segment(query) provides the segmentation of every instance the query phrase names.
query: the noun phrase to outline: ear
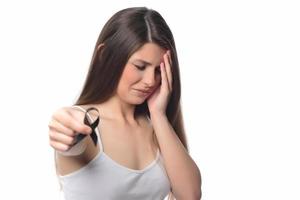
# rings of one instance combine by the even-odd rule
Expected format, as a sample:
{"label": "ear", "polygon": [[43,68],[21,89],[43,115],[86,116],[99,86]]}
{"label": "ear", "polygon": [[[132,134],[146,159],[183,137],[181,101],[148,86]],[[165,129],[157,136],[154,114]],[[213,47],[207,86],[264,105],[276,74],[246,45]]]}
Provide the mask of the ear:
{"label": "ear", "polygon": [[104,43],[101,43],[97,45],[96,50],[96,54],[99,60],[101,58],[103,49],[104,49]]}
{"label": "ear", "polygon": [[98,52],[102,50],[104,46],[104,43],[100,43],[97,47],[97,50]]}

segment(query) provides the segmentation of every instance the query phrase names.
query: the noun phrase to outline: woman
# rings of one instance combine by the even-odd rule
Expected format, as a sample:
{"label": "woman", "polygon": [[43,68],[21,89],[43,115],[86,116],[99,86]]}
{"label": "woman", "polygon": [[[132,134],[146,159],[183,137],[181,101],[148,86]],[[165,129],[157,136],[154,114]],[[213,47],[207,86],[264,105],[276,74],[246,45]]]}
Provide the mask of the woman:
{"label": "woman", "polygon": [[[73,200],[120,199],[126,200],[149,199],[163,199],[169,194],[179,200],[200,199],[201,195],[201,179],[198,167],[189,155],[183,124],[180,102],[180,76],[176,50],[174,40],[170,29],[160,14],[156,11],[142,7],[135,7],[122,10],[113,15],[104,26],[96,43],[88,74],[82,91],[74,106],[59,109],[53,115],[49,125],[50,144],[56,151],[56,160],[58,176],[63,187],[65,198]],[[94,130],[90,126],[97,117],[99,113],[100,123]],[[98,142],[95,144],[91,136],[93,131],[97,134]],[[77,142],[78,133],[88,136]],[[95,108],[98,112],[87,112],[89,108]],[[89,123],[84,123],[84,117],[87,117]]]}

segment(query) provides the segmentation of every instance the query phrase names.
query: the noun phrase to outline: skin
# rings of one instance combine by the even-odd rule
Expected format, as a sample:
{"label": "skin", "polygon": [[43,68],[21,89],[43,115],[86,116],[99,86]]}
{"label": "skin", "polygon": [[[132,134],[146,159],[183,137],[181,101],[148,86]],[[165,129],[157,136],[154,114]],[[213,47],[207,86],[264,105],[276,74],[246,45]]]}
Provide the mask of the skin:
{"label": "skin", "polygon": [[[166,110],[172,90],[172,78],[170,52],[163,49],[157,45],[152,43],[147,43],[130,57],[126,65],[117,89],[116,95],[103,104],[93,105],[83,105],[82,107],[86,108],[92,106],[97,107],[100,113],[101,122],[100,131],[105,153],[109,155],[113,160],[126,167],[133,169],[142,169],[154,160],[156,149],[158,147],[164,159],[165,167],[170,181],[173,194],[177,200],[201,199],[201,182],[200,171],[195,163],[186,151],[176,134],[166,116]],[[64,151],[68,149],[72,143],[76,131],[89,134],[90,129],[82,124],[83,114],[75,114],[75,111],[69,108],[62,108],[55,113],[49,126],[50,144],[54,149]],[[72,157],[58,156],[59,172],[62,174],[68,173],[80,168],[88,163],[98,152],[94,147],[89,137],[86,137],[87,146],[87,150],[79,156]],[[136,105],[144,102],[146,99],[150,113],[150,119],[138,116],[134,116],[134,110]],[[142,63],[136,59],[142,59],[152,64],[147,65],[143,71],[136,68]],[[152,92],[147,95],[142,95],[134,89],[140,89],[144,90],[149,87]],[[158,67],[161,73],[156,73]]]}
{"label": "skin", "polygon": [[[134,113],[135,106],[148,100],[148,105],[152,112],[160,109],[164,109],[164,105],[156,104],[154,100],[159,97],[157,92],[161,85],[161,71],[164,66],[164,62],[168,59],[169,52],[154,43],[146,43],[128,59],[118,85],[116,94],[106,102],[100,104],[80,105],[85,109],[92,106],[97,108],[99,111],[101,122],[98,128],[101,134],[104,152],[121,165],[134,169],[142,169],[155,159],[157,149],[159,148],[151,123],[145,116],[135,116]],[[78,132],[88,134],[90,133],[90,128],[86,126],[82,123],[84,117],[83,112],[67,107],[58,110],[53,114],[51,122],[49,124],[49,130],[50,144],[56,151],[66,151],[71,147],[74,141],[74,137]],[[87,148],[85,152],[79,156],[71,157],[62,156],[58,154],[58,170],[61,175],[67,174],[80,168],[89,162],[99,151],[99,146],[94,149],[89,137],[86,137]],[[151,90],[151,92],[146,96],[135,89],[144,90]],[[123,141],[128,141],[125,145]],[[118,148],[113,147],[118,146]]]}

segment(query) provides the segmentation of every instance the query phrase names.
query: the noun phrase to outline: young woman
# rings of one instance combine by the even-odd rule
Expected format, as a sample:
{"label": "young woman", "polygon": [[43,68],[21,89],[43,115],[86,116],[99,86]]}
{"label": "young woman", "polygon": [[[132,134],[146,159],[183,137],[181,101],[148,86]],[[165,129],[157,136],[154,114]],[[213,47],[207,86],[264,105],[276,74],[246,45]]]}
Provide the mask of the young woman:
{"label": "young woman", "polygon": [[[49,124],[50,145],[55,149],[57,171],[66,200],[108,200],[145,200],[162,199],[173,196],[178,200],[195,200],[201,198],[201,184],[200,171],[188,152],[180,104],[181,89],[179,68],[175,44],[171,31],[162,16],[156,11],[142,7],[135,7],[122,10],[113,15],[104,26],[96,43],[88,74],[80,96],[73,106],[61,108],[54,113]],[[94,129],[90,126],[99,117],[99,123]],[[98,142],[93,141],[92,133],[98,138]],[[78,135],[87,136],[78,142]],[[88,108],[94,108],[94,111],[89,112]],[[86,116],[89,123],[83,122]]]}

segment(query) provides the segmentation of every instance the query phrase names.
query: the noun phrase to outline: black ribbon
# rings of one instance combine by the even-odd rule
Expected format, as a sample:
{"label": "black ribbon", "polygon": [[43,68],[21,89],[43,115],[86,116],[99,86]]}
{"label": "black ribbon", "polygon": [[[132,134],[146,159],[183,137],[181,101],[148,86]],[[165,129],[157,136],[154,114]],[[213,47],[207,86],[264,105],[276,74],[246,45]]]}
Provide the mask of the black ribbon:
{"label": "black ribbon", "polygon": [[[99,117],[99,113],[98,109],[94,108],[95,107],[91,107],[86,110],[84,120],[84,124],[88,125],[92,130],[92,133],[90,135],[95,146],[97,145],[97,141],[98,141],[97,135],[95,131],[98,125],[100,120]],[[98,116],[96,120],[92,123],[89,122],[88,117],[88,112],[92,110],[96,110],[98,112]],[[74,145],[81,141],[81,140],[87,136],[88,135],[80,133],[74,137],[76,141]]]}

